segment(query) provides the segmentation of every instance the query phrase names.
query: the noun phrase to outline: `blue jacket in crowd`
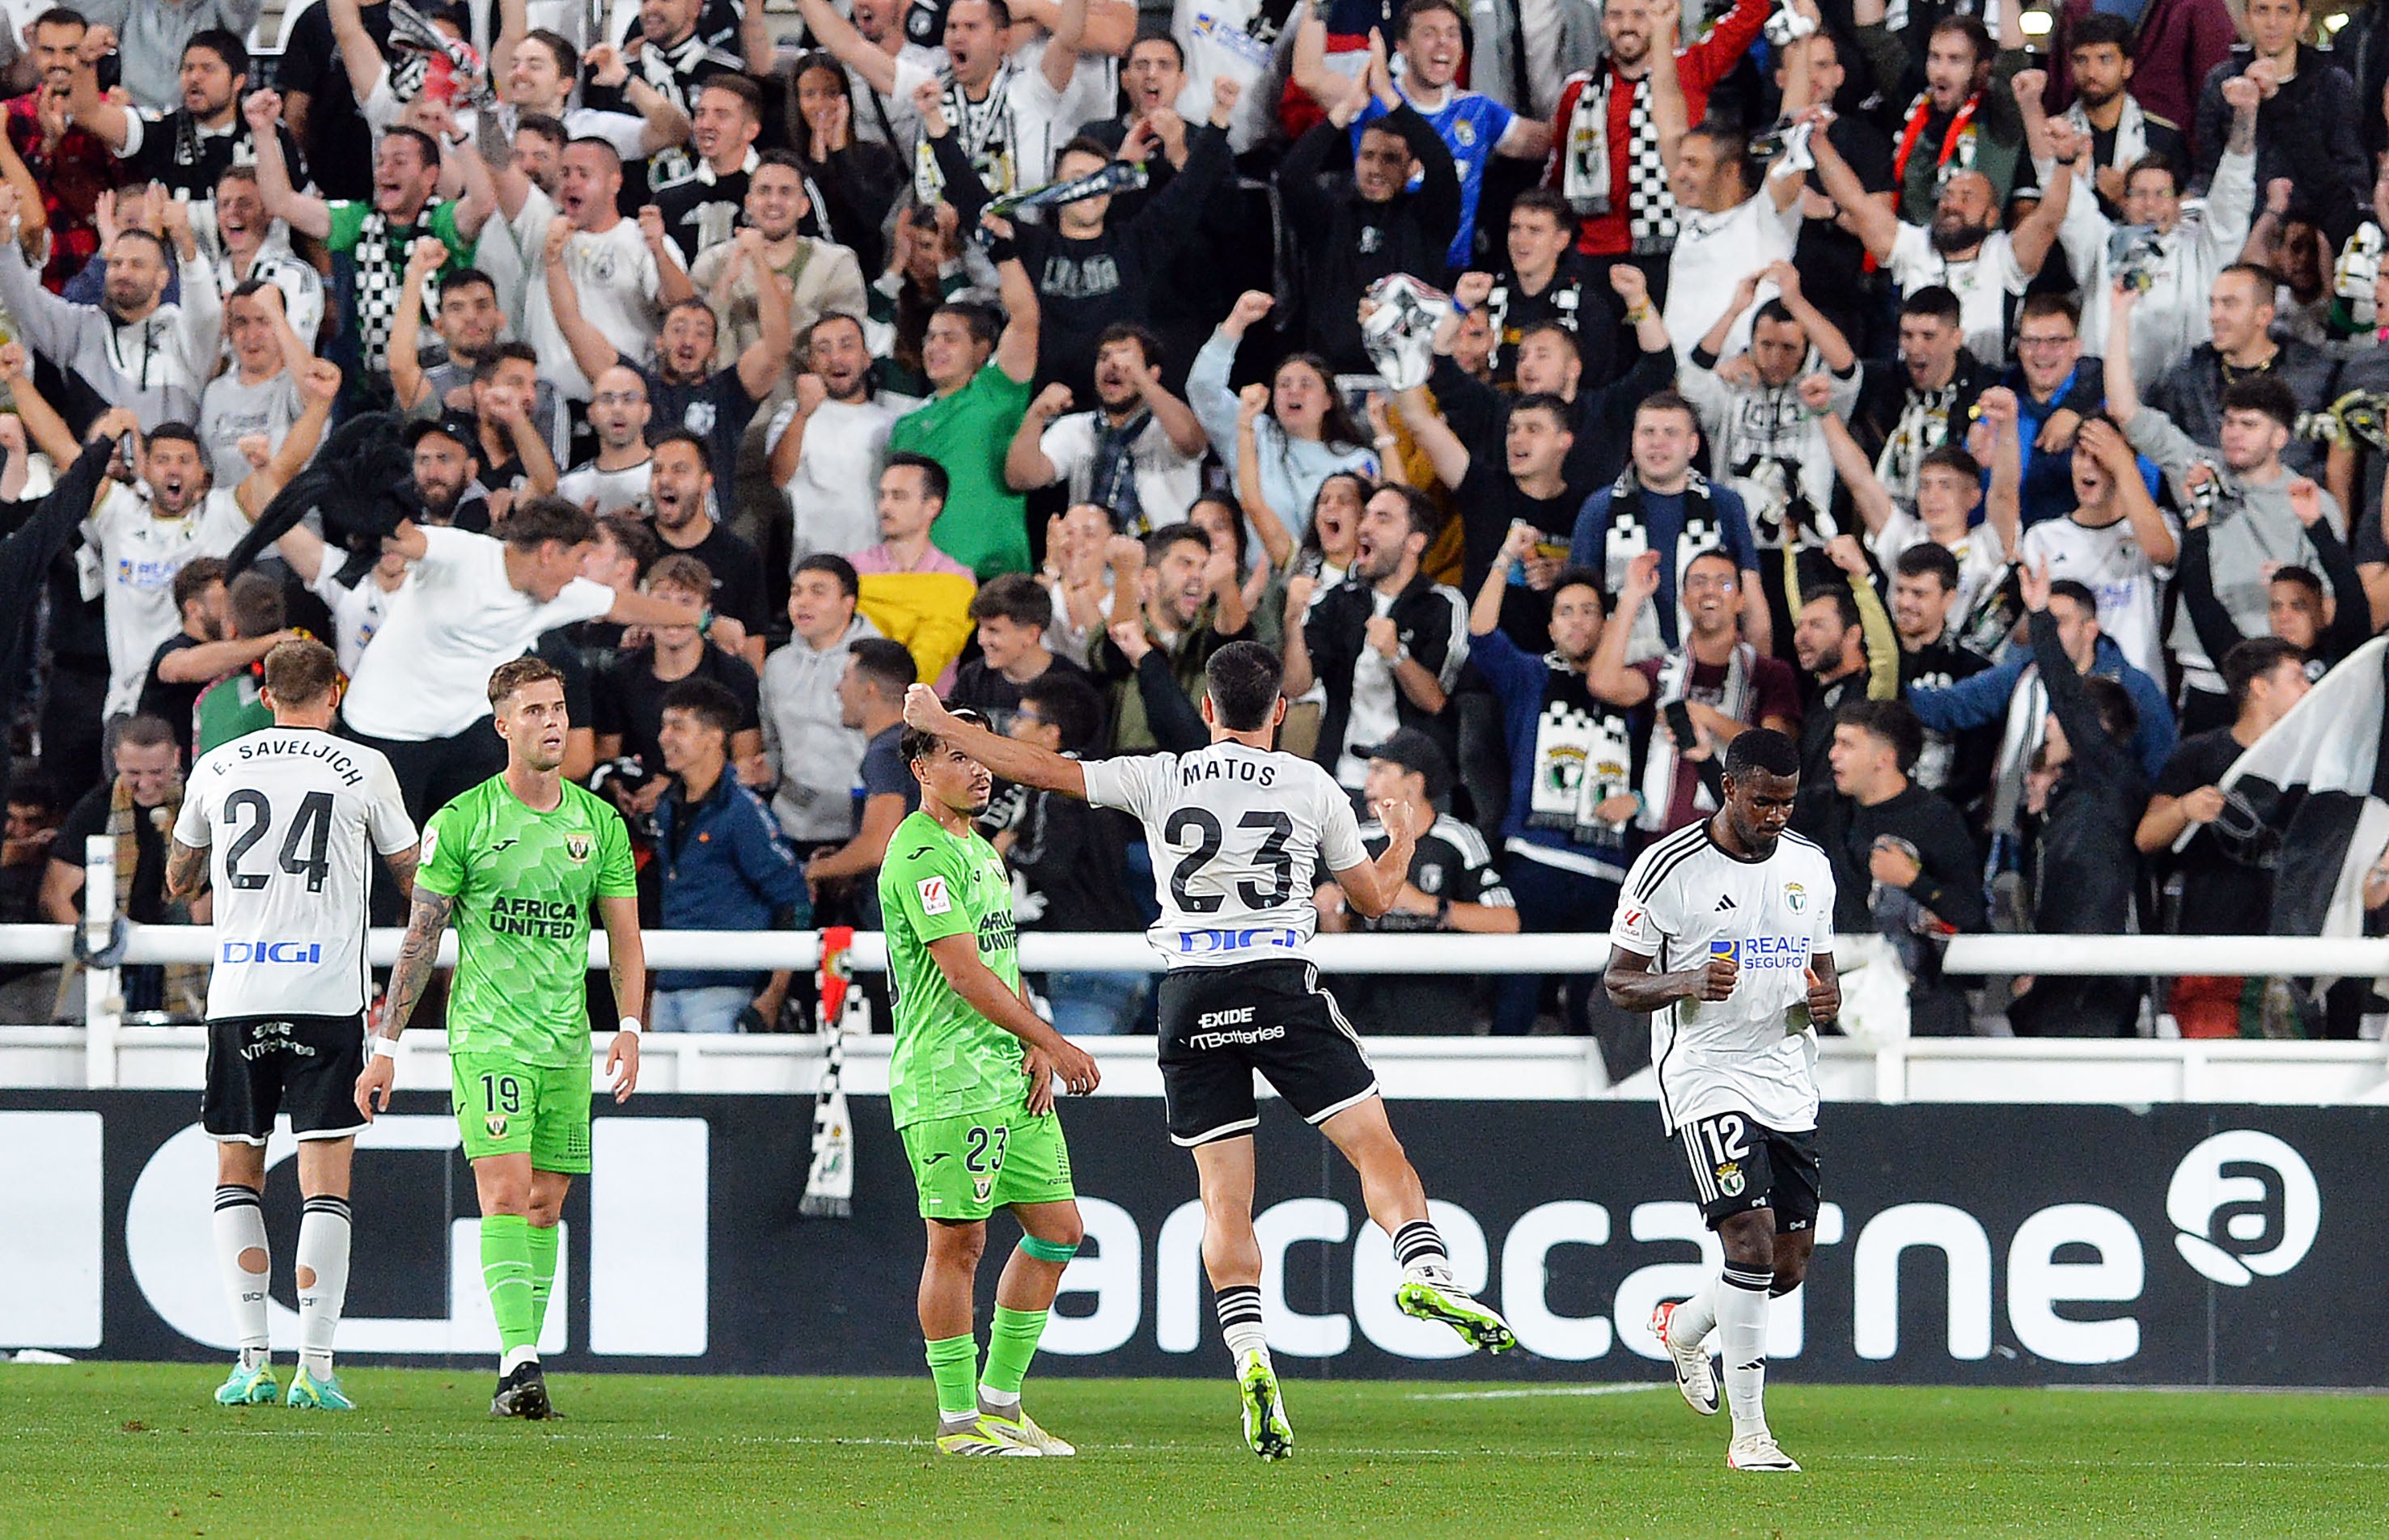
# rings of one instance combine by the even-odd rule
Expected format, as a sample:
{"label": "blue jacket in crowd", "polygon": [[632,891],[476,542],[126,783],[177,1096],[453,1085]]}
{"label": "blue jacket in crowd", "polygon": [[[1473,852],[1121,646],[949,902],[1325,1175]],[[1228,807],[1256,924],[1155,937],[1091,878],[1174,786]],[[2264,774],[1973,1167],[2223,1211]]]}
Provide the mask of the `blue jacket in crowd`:
{"label": "blue jacket in crowd", "polygon": [[[803,872],[767,806],[726,766],[711,791],[701,802],[688,803],[677,785],[658,803],[655,813],[658,858],[661,867],[660,909],[662,927],[669,930],[764,930],[773,928],[779,910],[793,910],[798,926],[811,923],[810,902]],[[654,982],[658,989],[696,988],[741,982],[741,974],[680,970],[658,973]],[[763,974],[744,975],[745,981],[760,987]]]}
{"label": "blue jacket in crowd", "polygon": [[[1907,697],[1921,723],[1928,729],[1948,732],[1998,724],[2004,721],[2015,686],[2034,659],[2030,647],[2011,647],[1992,668],[1946,687],[1912,689]],[[2128,665],[2114,641],[2102,634],[2095,642],[2092,673],[2122,683],[2140,716],[2131,745],[2148,778],[2155,781],[2178,740],[2174,713],[2162,687],[2143,672]]]}

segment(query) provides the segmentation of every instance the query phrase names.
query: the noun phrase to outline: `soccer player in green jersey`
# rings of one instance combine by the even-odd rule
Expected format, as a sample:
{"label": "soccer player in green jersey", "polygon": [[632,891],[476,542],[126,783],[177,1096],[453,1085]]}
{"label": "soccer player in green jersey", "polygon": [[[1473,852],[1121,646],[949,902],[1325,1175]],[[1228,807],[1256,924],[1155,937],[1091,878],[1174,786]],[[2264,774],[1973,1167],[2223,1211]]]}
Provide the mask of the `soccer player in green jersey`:
{"label": "soccer player in green jersey", "polygon": [[[1011,881],[1002,859],[972,826],[988,807],[993,783],[986,767],[929,733],[908,730],[900,751],[922,789],[921,806],[897,827],[881,867],[879,887],[894,993],[895,1043],[888,1076],[892,1114],[912,1166],[927,1238],[917,1305],[939,1404],[938,1449],[961,1455],[1072,1455],[1072,1445],[1042,1431],[1021,1407],[1020,1390],[1065,1269],[1083,1237],[1067,1146],[1052,1103],[1054,1080],[1082,1095],[1100,1080],[1096,1063],[1028,1006],[1017,965]],[[980,1374],[971,1304],[990,1215],[1007,1206],[1025,1232],[999,1279],[985,1370]]]}
{"label": "soccer player in green jersey", "polygon": [[495,729],[507,745],[507,769],[441,807],[426,828],[410,922],[355,1100],[368,1118],[388,1103],[396,1040],[419,999],[452,916],[459,933],[459,957],[447,1014],[454,1104],[479,1196],[482,1269],[504,1351],[492,1414],[541,1419],[552,1414],[536,1346],[556,1264],[559,1217],[572,1177],[591,1170],[592,1058],[584,982],[593,904],[607,931],[612,993],[624,1012],[606,1065],[618,1103],[632,1094],[639,1069],[637,1005],[646,990],[633,864],[626,825],[612,807],[561,776],[569,723],[561,673],[534,655],[500,666],[488,682]]}

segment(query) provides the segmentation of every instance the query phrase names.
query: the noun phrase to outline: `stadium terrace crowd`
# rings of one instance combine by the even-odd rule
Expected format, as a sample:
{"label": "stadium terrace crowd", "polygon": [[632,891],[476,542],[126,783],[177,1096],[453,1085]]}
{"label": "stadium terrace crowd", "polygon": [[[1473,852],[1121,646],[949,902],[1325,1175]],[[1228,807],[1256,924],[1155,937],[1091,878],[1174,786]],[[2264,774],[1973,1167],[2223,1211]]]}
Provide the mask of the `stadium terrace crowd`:
{"label": "stadium terrace crowd", "polygon": [[[1199,746],[1203,663],[1239,638],[1282,649],[1291,707],[1283,737],[1359,798],[1408,794],[1419,851],[1395,910],[1365,922],[1319,881],[1323,930],[1603,933],[1636,852],[1715,808],[1724,745],[1753,725],[1792,733],[1805,760],[1795,828],[1837,870],[1838,925],[1910,979],[1904,1009],[1853,994],[1845,1025],[1923,1033],[2354,1035],[2369,991],[2255,979],[1966,978],[1939,965],[1950,933],[2267,933],[2279,832],[2225,781],[2235,759],[2389,619],[2381,486],[2389,465],[2389,2],[2321,16],[2300,0],[2067,0],[2056,13],[1879,0],[1610,0],[1604,6],[1418,0],[643,0],[602,6],[313,0],[252,57],[260,0],[94,0],[80,12],[9,3],[0,160],[0,512],[13,759],[0,920],[73,919],[87,835],[113,835],[133,921],[205,920],[161,891],[164,837],[190,757],[262,723],[261,659],[300,629],[333,642],[349,681],[342,728],[389,755],[416,821],[503,764],[481,687],[495,665],[532,649],[566,670],[573,723],[569,770],[632,816],[650,922],[680,929],[876,922],[873,875],[919,786],[897,755],[905,687],[926,681],[1013,736],[1085,758]],[[1011,787],[989,814],[1026,930],[1137,929],[1156,860],[1123,816]],[[1648,1049],[1590,978],[1350,980],[1363,1030],[1592,1032],[1621,1078]],[[343,425],[393,412],[419,513],[381,548],[275,519],[261,560],[225,559]],[[662,974],[656,1029],[774,1031],[804,1018],[803,980]],[[1040,981],[1066,1032],[1151,1030],[1143,975],[1077,971]],[[59,509],[45,494],[92,439],[120,443],[102,496]],[[134,1008],[191,1010],[196,980],[150,970]],[[2389,856],[2362,897],[2389,907]]]}

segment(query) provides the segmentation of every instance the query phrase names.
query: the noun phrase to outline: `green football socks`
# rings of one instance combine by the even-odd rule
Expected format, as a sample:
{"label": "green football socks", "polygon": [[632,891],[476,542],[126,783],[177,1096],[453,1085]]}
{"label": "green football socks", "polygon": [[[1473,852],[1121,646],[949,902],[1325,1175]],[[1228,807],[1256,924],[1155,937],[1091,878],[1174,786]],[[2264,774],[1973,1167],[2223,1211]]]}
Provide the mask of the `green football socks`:
{"label": "green football socks", "polygon": [[[535,1355],[534,1297],[532,1246],[526,1219],[520,1215],[485,1215],[480,1221],[481,1253],[484,1279],[505,1354],[510,1360],[522,1349]],[[548,1245],[553,1261],[553,1241]]]}
{"label": "green football socks", "polygon": [[960,1421],[975,1419],[978,1412],[974,1382],[978,1359],[975,1337],[967,1333],[959,1336],[926,1341],[926,1358],[933,1375],[941,1421]]}
{"label": "green football socks", "polygon": [[1016,1399],[1046,1324],[1049,1311],[1016,1311],[999,1305],[994,1309],[983,1384],[1003,1398]]}
{"label": "green football socks", "polygon": [[531,1296],[530,1341],[535,1345],[543,1334],[557,1264],[560,1227],[551,1226],[545,1228],[526,1226],[530,1266]]}

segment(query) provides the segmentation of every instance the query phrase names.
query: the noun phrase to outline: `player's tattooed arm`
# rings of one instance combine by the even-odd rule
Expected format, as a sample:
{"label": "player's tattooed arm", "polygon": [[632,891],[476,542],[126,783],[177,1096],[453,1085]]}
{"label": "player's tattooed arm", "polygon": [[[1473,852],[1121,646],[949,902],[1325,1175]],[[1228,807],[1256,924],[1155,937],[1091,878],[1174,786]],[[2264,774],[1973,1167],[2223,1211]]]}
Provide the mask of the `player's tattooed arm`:
{"label": "player's tattooed arm", "polygon": [[1722,1000],[1731,995],[1738,975],[1738,964],[1731,956],[1711,956],[1701,969],[1672,973],[1653,973],[1653,957],[1613,946],[1611,958],[1603,975],[1603,986],[1613,1004],[1624,1011],[1645,1013],[1665,1009],[1680,999]]}
{"label": "player's tattooed arm", "polygon": [[177,839],[172,842],[164,874],[164,885],[168,897],[177,900],[186,900],[198,895],[205,885],[210,847],[189,846]]}
{"label": "player's tattooed arm", "polygon": [[421,858],[421,846],[412,845],[402,851],[387,855],[383,859],[401,891],[409,895],[413,894],[415,878]]}
{"label": "player's tattooed arm", "polygon": [[436,963],[441,940],[455,905],[454,897],[416,888],[413,893],[411,917],[386,994],[380,1035],[395,1039],[404,1028],[421,997]]}

